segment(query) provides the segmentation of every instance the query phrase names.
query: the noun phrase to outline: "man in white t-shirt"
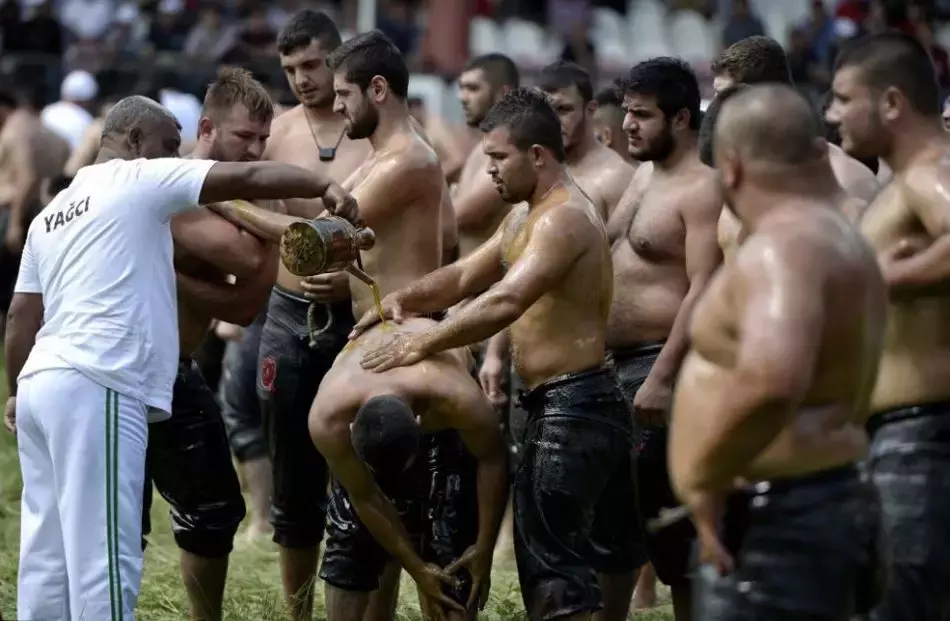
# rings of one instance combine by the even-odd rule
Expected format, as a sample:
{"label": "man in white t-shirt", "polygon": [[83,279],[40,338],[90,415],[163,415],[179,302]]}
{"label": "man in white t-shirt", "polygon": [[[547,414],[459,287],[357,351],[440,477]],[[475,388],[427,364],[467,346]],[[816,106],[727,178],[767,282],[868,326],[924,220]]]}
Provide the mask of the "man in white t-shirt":
{"label": "man in white t-shirt", "polygon": [[142,570],[141,513],[148,422],[169,417],[179,351],[173,247],[169,221],[173,216],[199,205],[239,198],[252,199],[322,197],[332,211],[356,219],[356,203],[337,186],[307,170],[272,162],[221,162],[177,159],[181,129],[167,109],[144,97],[129,97],[116,104],[104,122],[102,144],[96,163],[80,170],[71,184],[38,215],[29,228],[8,320],[5,347],[9,395],[4,422],[15,425],[23,482],[17,619],[133,619]]}

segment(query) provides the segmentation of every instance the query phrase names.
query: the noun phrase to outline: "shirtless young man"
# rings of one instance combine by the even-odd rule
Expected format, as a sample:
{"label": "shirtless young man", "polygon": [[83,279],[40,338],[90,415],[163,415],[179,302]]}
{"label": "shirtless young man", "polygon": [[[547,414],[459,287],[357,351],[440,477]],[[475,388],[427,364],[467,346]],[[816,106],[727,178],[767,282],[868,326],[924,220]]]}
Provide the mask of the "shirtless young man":
{"label": "shirtless young man", "polygon": [[33,218],[42,209],[41,190],[42,181],[59,175],[69,155],[69,145],[65,140],[42,124],[39,114],[43,105],[41,89],[37,86],[27,86],[21,92],[0,92],[0,181],[0,231],[4,235],[0,252],[0,313],[5,314],[8,309],[18,271],[19,259],[26,232]]}
{"label": "shirtless young man", "polygon": [[616,83],[596,93],[593,100],[596,106],[591,117],[592,128],[596,139],[619,155],[627,164],[635,168],[640,164],[630,154],[627,136],[623,129],[624,114],[622,108],[621,83],[618,79]]}
{"label": "shirtless young man", "polygon": [[[469,153],[454,189],[453,200],[459,235],[459,257],[466,257],[491,237],[511,207],[499,195],[486,172],[488,159],[480,148],[476,147]],[[468,127],[477,129],[493,106],[510,90],[519,86],[519,74],[516,66],[510,58],[500,54],[489,54],[471,59],[458,77],[459,97]]]}
{"label": "shirtless young man", "polygon": [[[150,533],[151,483],[169,504],[174,537],[181,551],[181,575],[190,601],[192,620],[219,620],[230,552],[236,531],[246,512],[219,406],[192,357],[204,339],[214,318],[244,326],[251,322],[264,305],[276,274],[277,250],[208,209],[197,209],[176,216],[171,224],[178,289],[178,321],[180,356],[174,385],[171,419],[150,424],[143,518],[143,537]],[[190,158],[230,162],[260,160],[268,135],[274,108],[264,88],[244,69],[223,70],[206,91],[196,147]],[[235,276],[235,284],[228,283],[228,275]]]}
{"label": "shirtless young man", "polygon": [[[700,163],[697,145],[700,99],[699,88],[693,72],[679,59],[657,58],[632,67],[624,84],[624,124],[633,157],[651,164],[652,171],[641,165],[625,200],[633,201],[632,216],[625,234],[613,243],[614,291],[607,337],[624,393],[633,407],[637,422],[637,490],[641,521],[656,517],[662,508],[678,505],[669,483],[667,465],[668,412],[671,405],[673,383],[688,349],[688,326],[693,307],[722,259],[716,238],[716,227],[722,203],[716,172]],[[671,587],[677,620],[689,619],[689,555],[696,534],[686,520],[656,533],[644,533],[644,547],[659,579]]]}
{"label": "shirtless young man", "polygon": [[[318,546],[323,536],[328,474],[325,462],[307,435],[307,416],[321,379],[344,344],[353,320],[350,304],[348,279],[345,273],[328,274],[310,278],[311,288],[305,291],[300,278],[290,274],[281,263],[261,334],[257,382],[273,471],[273,495],[271,505],[271,523],[280,552],[280,564],[284,590],[294,621],[312,617],[312,587],[317,566]],[[278,36],[277,46],[287,82],[300,104],[275,119],[263,158],[295,164],[320,173],[342,184],[373,151],[368,141],[347,138],[344,117],[334,112],[332,74],[325,64],[326,57],[341,44],[341,37],[333,21],[325,14],[306,9],[292,15]],[[308,219],[319,216],[325,209],[320,201],[289,200],[284,203],[289,215]],[[315,327],[322,328],[311,349],[306,312],[313,302]]]}
{"label": "shirtless young man", "polygon": [[691,349],[678,380],[670,436],[670,471],[677,494],[690,510],[699,533],[700,549],[695,620],[802,619],[837,621],[866,611],[876,593],[875,552],[879,509],[873,488],[863,480],[857,464],[867,455],[868,437],[864,428],[884,340],[888,295],[873,250],[840,212],[837,202],[840,190],[828,160],[821,125],[809,103],[788,85],[764,85],[748,88],[725,103],[716,129],[715,160],[721,174],[726,205],[737,215],[750,234],[729,262],[718,272],[697,305],[691,328]]}
{"label": "shirtless young man", "polygon": [[[510,326],[515,369],[528,389],[521,402],[529,414],[521,466],[514,482],[515,549],[524,604],[532,620],[586,620],[603,607],[597,571],[605,577],[603,600],[613,599],[611,576],[626,574],[636,569],[635,514],[626,510],[634,493],[631,469],[631,417],[611,370],[605,366],[605,333],[611,295],[612,267],[603,221],[592,203],[575,185],[566,170],[558,119],[542,93],[519,87],[494,106],[482,125],[484,150],[490,161],[488,171],[502,197],[511,204],[528,203],[513,210],[490,240],[471,255],[387,296],[383,305],[388,316],[437,312],[473,295],[478,297],[426,332],[399,336],[361,358],[363,367],[379,372],[416,363],[440,352],[476,343]],[[354,335],[380,319],[368,311],[358,323]],[[626,618],[626,606],[619,616],[603,614],[604,619]]]}
{"label": "shirtless young man", "polygon": [[[508,465],[498,417],[471,376],[472,356],[465,347],[436,354],[414,366],[375,374],[360,367],[361,356],[387,342],[395,335],[391,325],[376,325],[345,348],[324,378],[310,416],[310,430],[313,441],[327,460],[334,477],[328,516],[328,532],[322,572],[330,577],[325,588],[327,621],[360,621],[368,604],[368,592],[376,588],[387,559],[394,558],[418,581],[423,610],[437,617],[444,606],[456,618],[467,618],[458,609],[466,606],[474,616],[477,600],[487,596],[494,546],[508,494]],[[417,334],[432,328],[433,320],[414,317],[396,327],[399,334]],[[468,570],[459,586],[448,576],[464,566]]]}
{"label": "shirtless young man", "polygon": [[559,61],[542,68],[539,77],[539,87],[549,98],[551,105],[560,118],[568,170],[577,184],[589,197],[606,223],[617,206],[620,198],[630,184],[634,169],[612,149],[598,141],[594,133],[593,118],[596,105],[593,100],[593,91],[589,74],[579,66],[572,63]]}
{"label": "shirtless young man", "polygon": [[844,149],[857,156],[880,156],[894,172],[894,178],[864,215],[859,227],[878,252],[878,258],[891,298],[884,351],[871,401],[869,472],[881,495],[890,582],[880,606],[870,617],[876,621],[911,619],[926,621],[944,619],[950,610],[950,548],[945,530],[950,517],[950,416],[950,336],[946,324],[950,306],[947,246],[950,241],[950,138],[941,128],[939,93],[928,51],[909,35],[890,33],[860,39],[839,53],[833,83],[834,100],[827,113],[828,120],[838,125]]}
{"label": "shirtless young man", "polygon": [[[713,64],[714,80],[714,89],[718,92],[736,83],[752,84],[775,83],[793,85],[787,57],[781,45],[772,39],[762,36],[753,36],[742,40],[727,48]],[[878,193],[879,185],[873,172],[858,161],[850,157],[840,148],[828,143],[828,154],[837,179],[844,192],[842,200],[851,199],[856,202],[853,207],[843,207],[846,212],[853,212],[856,218]],[[737,218],[727,209],[723,209],[719,225],[719,235],[724,253],[729,255],[743,236]]]}

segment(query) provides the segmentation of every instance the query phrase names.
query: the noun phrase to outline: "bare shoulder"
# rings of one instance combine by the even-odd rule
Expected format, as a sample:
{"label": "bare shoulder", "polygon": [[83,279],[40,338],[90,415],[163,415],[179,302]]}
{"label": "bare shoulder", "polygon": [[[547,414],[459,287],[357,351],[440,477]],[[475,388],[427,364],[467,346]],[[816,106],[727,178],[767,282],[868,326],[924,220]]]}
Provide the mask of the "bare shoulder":
{"label": "bare shoulder", "polygon": [[271,125],[271,139],[281,139],[302,119],[303,109],[303,105],[297,105],[278,116],[273,119]]}
{"label": "bare shoulder", "polygon": [[878,180],[873,171],[863,164],[848,155],[838,146],[829,143],[828,147],[829,159],[832,169],[839,184],[849,196],[866,201],[871,201],[876,194],[879,188]]}
{"label": "bare shoulder", "polygon": [[694,218],[713,219],[718,223],[724,202],[720,181],[717,171],[700,163],[689,171],[684,181],[683,192],[684,200],[678,201],[678,205],[685,218]]}

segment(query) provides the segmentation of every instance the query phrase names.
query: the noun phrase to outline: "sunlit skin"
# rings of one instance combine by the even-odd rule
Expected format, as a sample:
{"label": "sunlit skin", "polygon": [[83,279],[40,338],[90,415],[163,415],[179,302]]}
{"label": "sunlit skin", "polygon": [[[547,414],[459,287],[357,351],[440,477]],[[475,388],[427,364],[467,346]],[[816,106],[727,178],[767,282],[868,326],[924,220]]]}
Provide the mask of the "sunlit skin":
{"label": "sunlit skin", "polygon": [[329,106],[333,99],[333,76],[325,61],[328,53],[319,42],[314,40],[308,46],[293,50],[289,54],[280,56],[280,62],[288,83],[295,96],[303,106],[316,108]]}
{"label": "sunlit skin", "polygon": [[876,108],[876,99],[868,88],[858,79],[857,68],[844,68],[836,72],[832,86],[832,101],[826,112],[827,121],[835,125],[841,138],[841,147],[849,154],[855,157],[875,157],[880,153],[889,150],[889,139],[880,122]]}
{"label": "sunlit skin", "polygon": [[347,81],[344,76],[337,74],[334,78],[334,98],[333,111],[345,118],[346,136],[352,140],[369,138],[375,132],[379,122],[379,111],[370,99],[357,85]]}

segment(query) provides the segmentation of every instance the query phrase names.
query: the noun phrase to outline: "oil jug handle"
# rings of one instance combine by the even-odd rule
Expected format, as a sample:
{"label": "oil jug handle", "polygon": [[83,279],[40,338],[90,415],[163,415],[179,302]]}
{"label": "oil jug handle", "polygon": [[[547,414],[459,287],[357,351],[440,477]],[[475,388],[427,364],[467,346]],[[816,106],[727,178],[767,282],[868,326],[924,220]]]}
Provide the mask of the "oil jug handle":
{"label": "oil jug handle", "polygon": [[365,227],[357,230],[357,245],[360,251],[371,250],[375,244],[375,233],[371,228]]}

